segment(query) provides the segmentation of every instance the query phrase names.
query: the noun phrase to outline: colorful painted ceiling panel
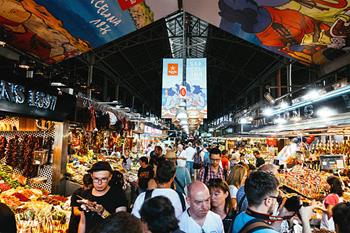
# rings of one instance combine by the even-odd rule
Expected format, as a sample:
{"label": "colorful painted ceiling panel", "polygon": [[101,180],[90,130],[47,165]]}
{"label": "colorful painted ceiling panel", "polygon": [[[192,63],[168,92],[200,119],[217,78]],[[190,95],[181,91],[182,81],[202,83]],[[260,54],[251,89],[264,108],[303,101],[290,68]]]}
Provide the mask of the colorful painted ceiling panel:
{"label": "colorful painted ceiling panel", "polygon": [[350,49],[350,2],[347,0],[297,0],[293,1],[287,0],[188,0],[184,2],[185,9],[192,14],[237,36],[257,45],[264,47],[277,53],[285,55],[305,63],[321,64],[330,61],[347,53]]}
{"label": "colorful painted ceiling panel", "polygon": [[143,27],[177,10],[178,4],[176,0],[159,1],[155,0],[71,0],[67,1],[57,0],[0,0],[0,26],[3,32],[2,39],[11,45],[25,52],[33,55],[48,63],[54,63],[80,54],[105,44]]}

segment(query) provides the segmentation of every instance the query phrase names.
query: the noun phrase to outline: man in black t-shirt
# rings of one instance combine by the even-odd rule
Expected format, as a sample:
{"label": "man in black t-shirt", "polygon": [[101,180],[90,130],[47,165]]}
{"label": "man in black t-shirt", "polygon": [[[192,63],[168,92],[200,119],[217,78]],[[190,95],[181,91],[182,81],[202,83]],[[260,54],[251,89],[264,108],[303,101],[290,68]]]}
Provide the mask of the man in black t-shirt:
{"label": "man in black t-shirt", "polygon": [[253,153],[254,157],[255,155],[256,161],[256,168],[258,168],[262,165],[265,164],[265,161],[261,156],[259,151],[255,150]]}
{"label": "man in black t-shirt", "polygon": [[139,193],[143,192],[147,190],[148,182],[148,181],[154,177],[154,172],[152,167],[148,165],[148,161],[147,157],[144,156],[139,159],[140,166],[141,166],[138,171],[138,181]]}
{"label": "man in black t-shirt", "polygon": [[96,163],[95,163],[89,171],[91,175],[93,182],[93,188],[85,192],[83,196],[84,200],[78,200],[77,202],[82,204],[81,206],[84,210],[81,215],[78,232],[81,233],[88,233],[92,229],[104,219],[114,213],[127,210],[127,200],[124,191],[119,187],[114,185],[110,186],[108,184],[112,177],[112,169],[108,162],[101,161]]}
{"label": "man in black t-shirt", "polygon": [[150,154],[150,160],[149,162],[150,166],[155,167],[157,166],[160,161],[164,160],[163,151],[162,147],[160,146],[155,146],[154,152],[153,150]]}

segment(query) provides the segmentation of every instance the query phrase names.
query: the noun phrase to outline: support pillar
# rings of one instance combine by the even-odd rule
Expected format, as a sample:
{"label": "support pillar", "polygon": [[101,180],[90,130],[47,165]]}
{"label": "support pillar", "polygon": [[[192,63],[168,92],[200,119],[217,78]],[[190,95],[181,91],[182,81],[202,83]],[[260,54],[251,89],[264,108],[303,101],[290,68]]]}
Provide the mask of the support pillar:
{"label": "support pillar", "polygon": [[65,195],[66,180],[64,176],[66,172],[67,157],[68,151],[68,142],[69,124],[66,122],[55,122],[55,130],[53,150],[52,181],[52,193],[56,194]]}

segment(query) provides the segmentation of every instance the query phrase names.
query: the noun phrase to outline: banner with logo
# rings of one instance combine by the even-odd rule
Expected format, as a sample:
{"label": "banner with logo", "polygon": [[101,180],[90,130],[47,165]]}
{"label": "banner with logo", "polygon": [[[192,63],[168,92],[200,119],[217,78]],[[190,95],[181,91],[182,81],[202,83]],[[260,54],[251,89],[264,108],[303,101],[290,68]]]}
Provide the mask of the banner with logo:
{"label": "banner with logo", "polygon": [[284,1],[239,0],[193,0],[189,1],[184,1],[184,10],[228,32],[254,44],[265,48],[278,54],[281,54],[298,60],[303,63],[323,64],[349,52],[350,45],[349,41],[350,35],[349,31],[350,13],[350,1],[346,0]]}
{"label": "banner with logo", "polygon": [[68,0],[64,1],[60,0],[5,0],[0,2],[0,32],[4,31],[4,39],[9,44],[21,50],[31,54],[39,58],[48,63],[54,63],[80,54],[105,44],[143,27],[153,22],[170,14],[178,9],[178,5],[177,0],[168,0],[164,1],[154,0]]}
{"label": "banner with logo", "polygon": [[207,65],[206,58],[193,58],[189,59],[186,59],[186,84],[187,94],[186,99],[187,107],[187,111],[189,115],[189,118],[207,118]]}
{"label": "banner with logo", "polygon": [[161,118],[175,118],[176,116],[177,108],[179,104],[180,100],[180,88],[182,84],[183,78],[183,59],[163,59],[163,64],[162,87],[162,101]]}

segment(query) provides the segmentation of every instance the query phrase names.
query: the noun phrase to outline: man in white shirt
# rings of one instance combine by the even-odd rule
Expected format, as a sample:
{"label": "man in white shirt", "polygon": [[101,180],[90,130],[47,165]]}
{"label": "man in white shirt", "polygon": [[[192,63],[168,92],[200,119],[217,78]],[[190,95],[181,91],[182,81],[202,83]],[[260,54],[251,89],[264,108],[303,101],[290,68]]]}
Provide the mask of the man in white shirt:
{"label": "man in white shirt", "polygon": [[189,141],[188,146],[185,150],[187,159],[186,162],[186,166],[189,171],[191,176],[194,176],[194,171],[193,167],[194,159],[193,161],[194,156],[196,153],[196,152],[195,148],[192,147],[192,143],[190,142]]}
{"label": "man in white shirt", "polygon": [[181,215],[179,226],[181,230],[187,233],[223,233],[224,231],[222,222],[221,217],[210,210],[210,195],[209,191],[207,187],[203,182],[196,181],[188,187],[188,197],[186,198],[187,202],[191,206]]}
{"label": "man in white shirt", "polygon": [[140,219],[140,214],[139,212],[144,202],[147,198],[146,194],[151,191],[150,197],[160,196],[164,196],[168,198],[171,202],[175,210],[175,216],[179,219],[183,211],[186,207],[183,193],[178,193],[170,187],[174,180],[176,170],[176,166],[173,162],[166,160],[159,162],[157,168],[156,177],[155,179],[157,183],[157,188],[141,193],[136,199],[131,213],[136,217]]}
{"label": "man in white shirt", "polygon": [[177,156],[177,166],[182,167],[186,167],[186,161],[187,159],[186,152],[183,148],[183,145],[181,144],[178,145]]}

